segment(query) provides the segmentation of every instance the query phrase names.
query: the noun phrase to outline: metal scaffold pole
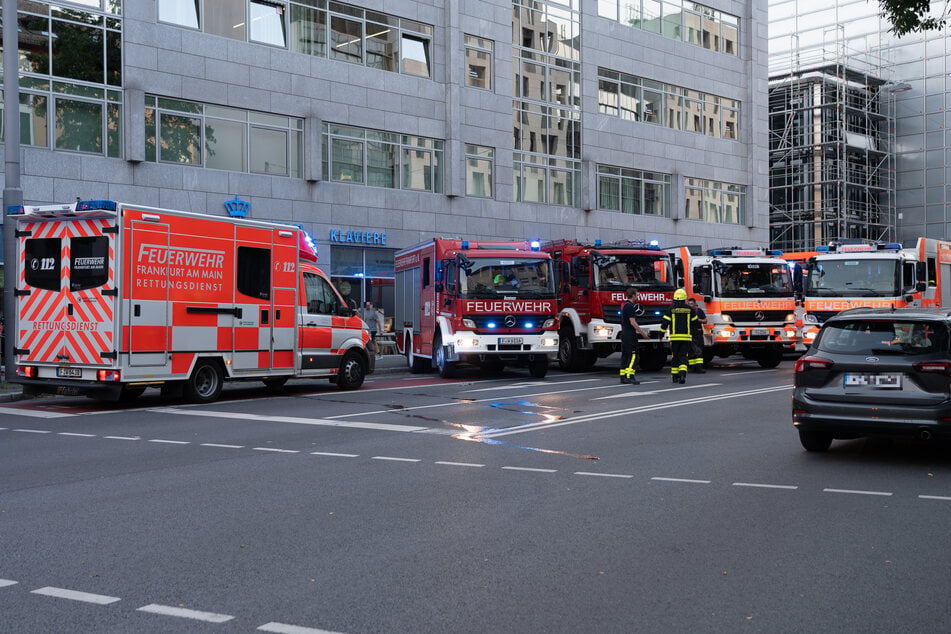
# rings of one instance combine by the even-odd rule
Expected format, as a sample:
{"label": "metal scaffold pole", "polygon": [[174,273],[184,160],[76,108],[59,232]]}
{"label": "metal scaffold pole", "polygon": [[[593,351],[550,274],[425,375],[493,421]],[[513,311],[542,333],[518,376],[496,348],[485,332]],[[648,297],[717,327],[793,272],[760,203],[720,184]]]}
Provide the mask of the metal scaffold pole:
{"label": "metal scaffold pole", "polygon": [[20,128],[19,117],[17,0],[2,0],[3,18],[2,36],[3,44],[3,99],[4,107],[3,122],[4,130],[5,186],[3,192],[3,253],[4,273],[3,302],[4,332],[3,361],[8,373],[14,371],[13,352],[16,329],[15,297],[14,293],[16,281],[15,228],[15,217],[10,213],[19,211],[23,203],[23,195],[20,183]]}

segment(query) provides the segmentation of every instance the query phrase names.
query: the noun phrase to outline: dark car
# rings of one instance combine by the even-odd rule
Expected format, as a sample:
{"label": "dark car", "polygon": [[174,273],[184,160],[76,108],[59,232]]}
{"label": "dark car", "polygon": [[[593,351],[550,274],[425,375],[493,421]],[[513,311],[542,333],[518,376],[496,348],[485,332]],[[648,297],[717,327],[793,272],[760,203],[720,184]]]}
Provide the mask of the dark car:
{"label": "dark car", "polygon": [[844,311],[827,320],[809,349],[796,363],[793,402],[793,421],[799,432],[801,442],[806,451],[827,451],[833,439],[848,439],[869,436],[911,437],[926,440],[939,437],[951,437],[951,311],[935,309],[863,309]]}

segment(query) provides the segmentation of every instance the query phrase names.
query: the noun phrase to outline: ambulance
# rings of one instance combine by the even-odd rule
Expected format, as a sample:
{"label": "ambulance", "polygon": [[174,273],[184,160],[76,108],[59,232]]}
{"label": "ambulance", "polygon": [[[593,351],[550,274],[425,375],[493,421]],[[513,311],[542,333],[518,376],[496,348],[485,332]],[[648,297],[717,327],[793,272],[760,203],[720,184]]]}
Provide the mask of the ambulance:
{"label": "ambulance", "polygon": [[835,242],[817,247],[815,254],[805,263],[803,334],[803,343],[810,346],[825,319],[843,310],[862,307],[951,307],[951,242],[919,237],[913,247],[904,248],[900,243],[862,242]]}
{"label": "ambulance", "polygon": [[678,275],[688,296],[694,298],[706,314],[707,321],[704,327],[704,360],[706,364],[715,357],[728,357],[737,353],[756,361],[763,368],[776,367],[781,361],[786,350],[793,351],[799,339],[796,323],[796,300],[793,274],[781,252],[757,248],[736,247],[710,250],[705,254],[693,254],[689,247],[678,247],[669,251],[675,255]]}
{"label": "ambulance", "polygon": [[610,243],[597,240],[592,243],[584,243],[573,240],[558,240],[544,243],[541,249],[551,254],[554,260],[556,284],[560,299],[559,364],[562,370],[582,370],[590,368],[597,360],[621,351],[621,308],[626,299],[626,290],[635,289],[634,306],[637,322],[651,337],[639,341],[638,364],[643,370],[659,370],[666,362],[669,345],[661,340],[660,326],[664,315],[670,308],[675,287],[671,256],[660,248],[656,242],[626,240]]}
{"label": "ambulance", "polygon": [[513,241],[497,242],[437,238],[400,251],[395,256],[395,322],[398,326],[397,348],[406,358],[411,372],[420,372],[435,368],[444,379],[453,375],[458,365],[468,363],[496,373],[508,365],[527,367],[532,377],[543,378],[558,349],[557,323],[558,305],[553,278],[551,257],[540,250],[539,242]]}
{"label": "ambulance", "polygon": [[211,402],[218,398],[225,380],[259,380],[277,390],[289,379],[325,377],[342,389],[357,389],[372,370],[374,357],[367,352],[368,330],[316,265],[316,252],[304,231],[297,226],[146,207],[106,200],[92,200],[63,205],[26,207],[16,216],[17,282],[15,291],[17,324],[12,382],[23,383],[25,393],[77,393],[107,399],[138,397],[147,387],[158,387],[168,396],[183,396],[191,402]]}

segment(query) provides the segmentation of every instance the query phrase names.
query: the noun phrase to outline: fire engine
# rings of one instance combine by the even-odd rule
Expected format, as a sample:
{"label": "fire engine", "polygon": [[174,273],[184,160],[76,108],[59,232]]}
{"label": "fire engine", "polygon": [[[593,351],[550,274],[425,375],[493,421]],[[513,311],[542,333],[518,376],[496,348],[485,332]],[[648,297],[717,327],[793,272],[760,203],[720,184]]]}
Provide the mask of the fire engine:
{"label": "fire engine", "polygon": [[621,308],[629,288],[636,289],[635,308],[637,323],[651,334],[651,339],[639,342],[638,363],[643,370],[659,370],[667,360],[668,346],[661,339],[660,325],[664,313],[671,304],[675,281],[672,269],[672,258],[655,243],[628,240],[604,245],[599,239],[590,245],[571,240],[559,240],[545,243],[541,249],[551,254],[554,260],[555,278],[561,304],[558,361],[561,368],[567,370],[581,370],[591,367],[598,359],[620,351]]}
{"label": "fire engine", "polygon": [[704,326],[704,360],[706,364],[715,356],[726,357],[739,353],[766,368],[776,367],[782,360],[785,348],[793,349],[799,338],[796,328],[794,282],[790,269],[781,252],[757,248],[747,249],[737,247],[711,250],[705,255],[694,255],[687,246],[673,249],[677,268],[689,297],[693,297],[706,314],[707,320]]}
{"label": "fire engine", "polygon": [[436,238],[395,254],[395,322],[402,328],[397,337],[398,350],[406,356],[411,372],[421,372],[435,367],[443,378],[452,376],[458,363],[475,364],[489,371],[500,371],[506,364],[527,366],[532,377],[543,378],[558,349],[557,306],[550,256],[540,251],[538,242],[499,242]]}
{"label": "fire engine", "polygon": [[151,386],[161,387],[165,395],[183,394],[191,402],[210,402],[219,397],[224,380],[256,379],[278,389],[290,378],[327,377],[341,389],[356,389],[373,368],[373,357],[365,350],[370,333],[316,265],[317,256],[304,231],[296,226],[161,209],[94,199],[70,204],[26,208],[16,218],[17,259],[15,371],[10,380],[24,384],[26,392],[82,393],[103,398],[135,397]]}
{"label": "fire engine", "polygon": [[812,343],[822,323],[829,317],[842,310],[860,307],[932,307],[951,306],[951,242],[919,237],[914,247],[904,248],[898,243],[865,242],[861,243],[834,242],[817,248],[815,253],[805,264],[803,343],[808,345]]}

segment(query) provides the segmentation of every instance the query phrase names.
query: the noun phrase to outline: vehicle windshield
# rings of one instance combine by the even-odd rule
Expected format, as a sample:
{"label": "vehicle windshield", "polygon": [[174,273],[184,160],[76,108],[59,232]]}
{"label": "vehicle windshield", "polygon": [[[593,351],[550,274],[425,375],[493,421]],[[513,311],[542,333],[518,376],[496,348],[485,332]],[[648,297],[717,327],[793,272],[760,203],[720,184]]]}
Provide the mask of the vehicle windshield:
{"label": "vehicle windshield", "polygon": [[727,298],[764,297],[793,297],[793,286],[789,268],[784,261],[769,262],[721,263],[717,270],[716,276],[719,296]]}
{"label": "vehicle windshield", "polygon": [[948,348],[948,329],[943,323],[927,322],[879,320],[854,320],[828,323],[824,325],[814,345],[820,351],[830,353],[864,355],[920,355],[935,352],[946,352]]}
{"label": "vehicle windshield", "polygon": [[594,266],[593,276],[597,290],[624,290],[631,287],[648,290],[674,290],[673,278],[669,258],[661,254],[600,254],[592,256],[591,260]]}
{"label": "vehicle windshield", "polygon": [[804,294],[807,297],[895,297],[900,295],[901,270],[899,261],[894,259],[850,259],[848,260],[829,260],[815,263],[807,276]]}
{"label": "vehicle windshield", "polygon": [[459,267],[459,296],[465,298],[494,298],[500,296],[522,298],[554,298],[555,294],[551,270],[551,260],[538,258],[470,258]]}

